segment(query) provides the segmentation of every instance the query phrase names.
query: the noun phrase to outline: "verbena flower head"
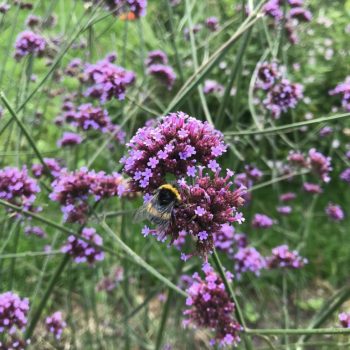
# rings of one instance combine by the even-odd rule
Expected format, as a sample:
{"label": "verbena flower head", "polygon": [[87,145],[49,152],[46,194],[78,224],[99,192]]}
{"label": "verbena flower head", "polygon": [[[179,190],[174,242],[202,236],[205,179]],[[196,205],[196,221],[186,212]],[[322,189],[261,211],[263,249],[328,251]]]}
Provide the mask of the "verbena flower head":
{"label": "verbena flower head", "polygon": [[344,218],[344,213],[342,209],[339,205],[331,203],[329,203],[325,209],[325,211],[329,218],[334,221],[342,221]]}
{"label": "verbena flower head", "polygon": [[168,90],[171,90],[174,84],[176,79],[176,75],[172,67],[162,64],[153,64],[148,68],[147,73],[152,76],[153,76],[161,82],[166,85]]}
{"label": "verbena flower head", "polygon": [[135,75],[134,73],[112,63],[108,59],[104,59],[94,64],[87,64],[84,73],[84,80],[91,85],[86,91],[84,95],[94,98],[99,99],[102,104],[114,98],[122,101],[125,97],[125,92],[127,87],[134,83],[135,79]]}
{"label": "verbena flower head", "polygon": [[306,182],[303,184],[303,188],[306,192],[314,194],[319,194],[323,191],[320,185],[318,184],[310,183]]}
{"label": "verbena flower head", "polygon": [[41,191],[36,180],[29,177],[28,175],[27,168],[24,166],[21,170],[17,168],[11,167],[7,167],[0,170],[0,198],[18,206],[22,206],[26,210],[30,209],[32,205],[36,198],[36,194]]}
{"label": "verbena flower head", "polygon": [[47,44],[45,39],[42,36],[31,31],[24,31],[18,35],[15,45],[15,57],[18,61],[25,56],[31,54],[36,54],[40,56],[43,55],[45,49]]}
{"label": "verbena flower head", "polygon": [[46,328],[48,332],[52,333],[57,340],[60,339],[64,329],[67,325],[63,318],[62,312],[60,311],[56,311],[56,312],[46,318],[45,322]]}
{"label": "verbena flower head", "polygon": [[[90,265],[94,265],[95,263],[104,259],[104,253],[100,250],[94,246],[83,240],[72,235],[68,237],[65,245],[61,249],[62,252],[71,255],[76,263],[87,263]],[[81,235],[82,237],[98,246],[102,246],[103,242],[102,237],[97,234],[95,228],[83,228]]]}
{"label": "verbena flower head", "polygon": [[130,12],[137,18],[142,17],[146,15],[147,5],[148,1],[146,0],[105,0],[106,3],[110,10],[113,11],[117,15]]}
{"label": "verbena flower head", "polygon": [[348,168],[344,170],[340,175],[340,179],[348,183],[350,183],[350,168]]}
{"label": "verbena flower head", "polygon": [[223,92],[224,90],[224,86],[214,80],[205,80],[203,88],[203,92],[206,94],[219,93],[219,94]]}
{"label": "verbena flower head", "polygon": [[264,90],[268,90],[273,87],[277,80],[281,77],[281,73],[279,68],[276,62],[263,62],[259,67],[257,76],[256,87]]}
{"label": "verbena flower head", "polygon": [[312,13],[308,10],[301,7],[295,7],[290,10],[289,15],[292,18],[297,18],[297,19],[302,21],[309,22],[312,20]]}
{"label": "verbena flower head", "polygon": [[329,174],[332,170],[331,163],[331,158],[325,156],[320,152],[315,149],[310,149],[309,154],[308,152],[309,157],[308,161],[313,172],[319,176],[324,182],[329,182],[330,180]]}
{"label": "verbena flower head", "polygon": [[124,157],[121,161],[124,165],[124,170],[131,178],[131,186],[133,190],[142,191],[147,193],[151,193],[166,181],[166,174],[172,174],[178,177],[188,174],[194,176],[195,166],[202,165],[206,166],[220,156],[226,151],[226,146],[223,141],[223,135],[212,127],[209,123],[200,121],[182,112],[177,112],[161,118],[158,124],[153,127],[144,127],[138,130],[136,134],[127,145],[129,148],[128,157]]}
{"label": "verbena flower head", "polygon": [[221,230],[214,233],[213,237],[214,239],[214,245],[216,249],[226,252],[229,254],[233,254],[233,249],[235,245],[236,241],[236,237],[235,230],[234,226],[231,225],[227,223],[228,224],[222,224],[221,226]]}
{"label": "verbena flower head", "polygon": [[319,134],[321,137],[325,137],[331,135],[333,132],[333,128],[328,126],[323,127],[320,131]]}
{"label": "verbena flower head", "polygon": [[64,71],[66,75],[73,77],[77,76],[83,72],[83,61],[79,58],[73,58],[68,64]]}
{"label": "verbena flower head", "polygon": [[269,217],[266,215],[257,213],[257,214],[254,215],[252,222],[252,226],[255,228],[260,228],[265,229],[270,227],[274,224],[274,220]]}
{"label": "verbena flower head", "polygon": [[100,291],[110,292],[115,289],[124,278],[124,268],[119,266],[114,269],[110,275],[102,278],[98,283],[96,287],[97,290]]}
{"label": "verbena flower head", "polygon": [[215,332],[215,339],[211,340],[211,345],[217,343],[222,346],[228,345],[229,346],[236,345],[240,341],[239,332],[242,331],[242,327],[238,322],[233,319],[233,314],[235,307],[234,303],[230,299],[226,291],[223,283],[221,279],[208,264],[204,264],[203,270],[205,273],[205,279],[201,278],[197,272],[193,276],[193,281],[191,285],[187,290],[189,296],[186,301],[188,309],[184,311],[185,318],[184,325],[187,327],[194,327],[207,328]]}
{"label": "verbena flower head", "polygon": [[65,169],[63,169],[58,177],[53,181],[52,186],[53,190],[49,197],[52,200],[60,203],[62,212],[63,212],[65,221],[70,222],[78,222],[83,224],[86,220],[89,209],[89,196],[93,197],[95,202],[105,198],[109,198],[115,196],[122,196],[127,194],[128,190],[128,186],[120,174],[116,173],[109,175],[102,171],[100,172],[88,171],[88,169],[84,167],[71,173]]}
{"label": "verbena flower head", "polygon": [[288,156],[288,160],[291,165],[302,168],[309,169],[316,175],[321,178],[322,181],[327,183],[331,180],[329,174],[332,170],[331,162],[331,158],[324,155],[320,152],[313,148],[309,150],[307,157],[300,152],[296,151],[291,152]]}
{"label": "verbena flower head", "polygon": [[145,65],[148,67],[154,64],[161,64],[165,65],[168,64],[168,58],[165,52],[164,52],[160,50],[149,51],[145,61]]}
{"label": "verbena flower head", "polygon": [[26,235],[34,235],[41,238],[46,238],[47,235],[46,234],[42,228],[38,226],[28,226],[26,227],[25,227],[24,231]]}
{"label": "verbena flower head", "polygon": [[0,4],[0,13],[3,14],[7,13],[9,10],[11,6],[8,4],[4,2]]}
{"label": "verbena flower head", "polygon": [[205,20],[205,24],[208,29],[212,31],[217,31],[219,28],[219,21],[217,17],[211,16],[213,17],[210,17]]}
{"label": "verbena flower head", "polygon": [[22,299],[16,294],[9,291],[4,293],[0,294],[0,335],[4,333],[7,334],[13,334],[16,332],[24,332],[27,322],[27,316],[29,309],[29,300],[26,298]]}
{"label": "verbena flower head", "polygon": [[350,328],[350,313],[348,313],[342,312],[344,313],[340,313],[338,317],[339,319],[339,321],[342,327],[346,328]]}
{"label": "verbena flower head", "polygon": [[331,95],[335,95],[340,94],[342,97],[342,106],[346,111],[350,111],[350,76],[348,76],[345,81],[337,85],[333,90],[329,91],[330,96]]}
{"label": "verbena flower head", "polygon": [[281,194],[280,197],[280,201],[284,202],[288,202],[294,200],[296,198],[296,194],[293,192],[286,192],[288,193]]}
{"label": "verbena flower head", "polygon": [[263,102],[265,106],[272,114],[273,118],[278,119],[282,113],[284,113],[291,109],[295,108],[298,102],[302,99],[303,95],[303,87],[301,84],[293,83],[286,79],[282,79],[281,82],[276,84],[268,91],[266,99]]}
{"label": "verbena flower head", "polygon": [[48,174],[47,170],[45,168],[42,164],[33,164],[31,168],[33,175],[37,178],[39,178],[45,175],[52,175],[50,176],[57,177],[61,170],[61,167],[59,163],[56,159],[52,158],[44,158],[44,161],[46,165],[50,172],[50,174]]}
{"label": "verbena flower head", "polygon": [[237,209],[244,204],[244,200],[241,195],[245,193],[245,188],[234,188],[232,180],[233,172],[227,171],[227,177],[221,177],[218,170],[215,172],[210,171],[204,172],[203,168],[200,167],[198,176],[192,181],[188,183],[184,180],[179,180],[179,190],[181,197],[181,205],[174,209],[174,220],[165,232],[160,232],[161,235],[170,236],[173,240],[177,238],[181,230],[185,230],[187,234],[191,235],[196,238],[196,251],[206,259],[208,253],[211,252],[215,244],[214,239],[222,234],[222,229],[224,224],[240,223],[244,221],[243,215]]}
{"label": "verbena flower head", "polygon": [[240,250],[234,255],[235,269],[238,277],[240,277],[242,273],[251,272],[258,276],[260,275],[260,271],[266,267],[266,263],[265,260],[257,250],[253,247],[246,247],[238,249]]}
{"label": "verbena flower head", "polygon": [[264,5],[263,9],[266,14],[273,18],[277,21],[280,21],[283,17],[283,11],[280,5],[280,1],[278,0],[270,0]]}
{"label": "verbena flower head", "polygon": [[82,141],[82,137],[78,134],[70,132],[64,132],[62,138],[57,141],[57,145],[58,147],[62,147],[73,146],[81,143]]}
{"label": "verbena flower head", "polygon": [[278,213],[282,214],[283,215],[289,215],[292,211],[292,207],[290,206],[278,206],[276,209]]}
{"label": "verbena flower head", "polygon": [[39,17],[35,15],[30,14],[27,18],[25,22],[25,24],[29,27],[33,28],[37,26],[41,23],[41,21],[40,17]]}
{"label": "verbena flower head", "polygon": [[95,130],[99,130],[104,133],[112,129],[112,123],[108,114],[107,110],[103,109],[100,107],[94,107],[92,104],[88,103],[79,106],[76,114],[75,115],[75,119],[73,122],[74,125],[79,127],[84,130],[94,129]]}
{"label": "verbena flower head", "polygon": [[269,268],[287,268],[298,269],[303,267],[307,263],[307,259],[301,257],[296,250],[290,252],[288,245],[282,245],[272,249],[272,256],[267,258],[267,264]]}

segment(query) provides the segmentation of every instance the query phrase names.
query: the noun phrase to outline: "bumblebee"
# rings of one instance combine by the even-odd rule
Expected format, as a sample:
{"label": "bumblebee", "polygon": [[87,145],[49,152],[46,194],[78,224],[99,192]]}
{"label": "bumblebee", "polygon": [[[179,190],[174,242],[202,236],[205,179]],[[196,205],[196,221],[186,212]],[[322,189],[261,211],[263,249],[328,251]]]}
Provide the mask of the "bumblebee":
{"label": "bumblebee", "polygon": [[179,205],[181,201],[181,197],[179,192],[173,185],[169,184],[164,184],[159,187],[155,192],[152,198],[140,208],[135,217],[137,221],[141,220],[146,219],[150,220],[153,224],[157,225],[162,231],[166,230],[166,229],[171,222],[173,218],[173,209]]}

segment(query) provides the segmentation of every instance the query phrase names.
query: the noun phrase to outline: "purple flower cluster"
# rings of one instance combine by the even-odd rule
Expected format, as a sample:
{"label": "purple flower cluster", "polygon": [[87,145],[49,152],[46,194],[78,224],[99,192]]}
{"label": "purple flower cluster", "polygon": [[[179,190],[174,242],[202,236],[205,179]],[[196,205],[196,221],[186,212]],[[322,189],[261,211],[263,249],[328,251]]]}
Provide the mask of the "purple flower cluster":
{"label": "purple flower cluster", "polygon": [[289,215],[292,211],[292,207],[290,206],[277,206],[276,208],[277,212],[283,215]]}
{"label": "purple flower cluster", "polygon": [[[89,103],[80,105],[77,109],[69,100],[64,103],[64,113],[55,119],[62,125],[64,121],[65,122],[83,131],[97,130],[103,133],[110,133],[114,135],[116,140],[120,143],[125,143],[125,132],[121,129],[119,125],[113,124],[108,114],[107,110],[100,107],[96,107]],[[66,133],[67,137],[65,142],[62,143],[69,145],[69,140],[71,133]],[[79,134],[79,138],[81,138]]]}
{"label": "purple flower cluster", "polygon": [[254,215],[252,222],[252,226],[255,228],[266,229],[270,227],[274,224],[274,220],[269,217],[266,215],[257,213],[257,214]]}
{"label": "purple flower cluster", "polygon": [[266,267],[266,263],[265,259],[261,255],[254,247],[246,247],[238,249],[238,252],[234,255],[235,269],[239,278],[241,274],[249,271],[254,273],[258,276],[260,275],[260,271]]}
{"label": "purple flower cluster", "polygon": [[296,198],[296,194],[292,192],[286,192],[288,193],[284,193],[280,195],[280,201],[283,202],[288,202],[292,201]]}
{"label": "purple flower cluster", "polygon": [[276,62],[264,62],[259,65],[259,66],[257,74],[257,80],[255,86],[260,89],[267,90],[271,89],[282,74],[279,67]]}
{"label": "purple flower cluster", "polygon": [[46,318],[45,322],[46,328],[48,332],[52,333],[57,340],[61,338],[62,333],[64,329],[67,325],[63,318],[62,313],[63,312],[57,311],[50,316]]}
{"label": "purple flower cluster", "polygon": [[99,99],[102,104],[114,98],[121,100],[125,99],[125,92],[127,87],[134,83],[135,79],[135,74],[119,66],[114,65],[108,58],[99,61],[95,64],[87,64],[84,71],[84,81],[92,85],[86,90],[85,95],[94,98]]}
{"label": "purple flower cluster", "polygon": [[348,183],[350,183],[350,168],[348,168],[344,170],[340,175],[340,179]]}
{"label": "purple flower cluster", "polygon": [[214,169],[217,163],[215,159],[220,156],[226,151],[226,147],[223,141],[223,136],[220,132],[215,130],[209,123],[200,121],[181,112],[177,112],[161,118],[158,124],[153,127],[144,127],[138,130],[136,134],[127,145],[129,148],[128,157],[124,157],[121,161],[124,166],[124,170],[131,178],[131,188],[136,191],[140,190],[147,193],[152,192],[165,182],[167,174],[172,174],[178,177],[185,175],[194,176],[196,171],[195,167],[199,165],[207,165]]}
{"label": "purple flower cluster", "polygon": [[25,22],[25,23],[28,27],[33,28],[37,26],[41,23],[41,21],[40,17],[39,17],[35,15],[30,14],[27,18]]}
{"label": "purple flower cluster", "polygon": [[145,61],[146,66],[148,67],[147,72],[148,74],[153,76],[161,82],[167,86],[168,90],[171,90],[175,82],[176,78],[176,74],[171,66],[167,65],[168,61],[168,57],[163,51],[159,50],[150,51],[146,60]]}
{"label": "purple flower cluster", "polygon": [[106,4],[111,11],[115,11],[113,12],[117,15],[130,12],[137,18],[142,17],[146,15],[147,5],[147,0],[105,0]]}
{"label": "purple flower cluster", "polygon": [[11,7],[9,4],[5,3],[1,3],[0,6],[0,13],[3,14],[7,13]]}
{"label": "purple flower cluster", "polygon": [[[264,11],[268,16],[272,17],[277,25],[283,20],[284,28],[288,36],[289,41],[293,44],[298,43],[298,38],[295,32],[295,24],[293,23],[293,19],[309,22],[312,18],[311,12],[303,7],[303,0],[269,0],[263,7]],[[290,6],[284,8],[284,4],[288,4]],[[287,11],[284,10],[287,9]]]}
{"label": "purple flower cluster", "polygon": [[322,193],[322,189],[320,185],[318,184],[311,183],[307,182],[306,181],[303,185],[303,190],[304,188],[305,192],[313,194],[318,194]]}
{"label": "purple flower cluster", "polygon": [[110,292],[115,289],[124,278],[124,271],[123,267],[116,267],[110,276],[105,277],[100,280],[97,285],[97,290],[99,291],[103,291]]}
{"label": "purple flower cluster", "polygon": [[329,94],[332,95],[338,95],[338,94],[342,95],[342,106],[346,111],[350,111],[350,76],[348,76],[345,81],[337,85],[333,90],[329,91]]}
{"label": "purple flower cluster", "polygon": [[46,234],[42,228],[38,226],[26,226],[24,232],[27,235],[34,235],[41,238],[45,238],[46,236]]}
{"label": "purple flower cluster", "polygon": [[282,245],[272,249],[272,256],[266,258],[268,268],[287,268],[298,269],[303,267],[307,263],[307,259],[301,257],[297,251],[290,251],[288,245]]}
{"label": "purple flower cluster", "polygon": [[145,65],[148,67],[154,64],[161,64],[165,65],[168,64],[168,57],[166,53],[160,50],[149,51],[145,61]]}
{"label": "purple flower cluster", "polygon": [[301,84],[293,83],[286,79],[282,79],[281,81],[276,84],[268,91],[266,99],[263,102],[265,106],[272,114],[273,118],[278,119],[282,113],[286,113],[290,109],[294,109],[299,101],[303,96],[303,87]]}
{"label": "purple flower cluster", "polygon": [[61,167],[59,163],[56,159],[52,158],[44,158],[44,161],[49,171],[49,174],[48,173],[46,168],[41,164],[33,164],[31,168],[33,174],[36,178],[40,178],[44,175],[49,175],[54,176],[52,177],[57,177],[61,170]]}
{"label": "purple flower cluster", "polygon": [[241,325],[236,321],[232,317],[235,307],[234,303],[230,299],[226,291],[223,283],[219,276],[214,271],[209,264],[205,264],[202,269],[205,273],[204,281],[197,272],[193,276],[193,281],[191,285],[187,290],[189,296],[186,301],[188,309],[183,312],[185,316],[184,325],[187,326],[206,328],[215,331],[215,339],[211,340],[211,345],[217,343],[221,346],[229,346],[236,345],[240,340],[239,333],[242,329]]}
{"label": "purple flower cluster", "polygon": [[322,137],[326,137],[332,134],[333,132],[333,128],[328,126],[323,127],[320,131],[319,134]]}
{"label": "purple flower cluster", "polygon": [[29,301],[27,298],[21,299],[18,295],[11,292],[7,292],[0,294],[0,334],[5,332],[11,334],[15,333],[16,331],[23,332],[27,323],[27,316],[29,309]]}
{"label": "purple flower cluster", "polygon": [[344,218],[344,213],[341,207],[338,205],[331,203],[329,203],[326,208],[325,211],[329,218],[334,221],[342,221]]}
{"label": "purple flower cluster", "polygon": [[235,233],[235,227],[230,224],[226,223],[221,226],[221,230],[213,234],[214,241],[214,245],[216,249],[220,250],[232,255],[233,251],[235,247],[241,248],[246,247],[247,243],[247,239],[245,234],[241,233]]}
{"label": "purple flower cluster", "polygon": [[159,64],[152,64],[147,70],[148,74],[155,77],[156,78],[161,82],[166,85],[168,90],[171,90],[174,84],[176,79],[176,75],[172,67],[167,65]]}
{"label": "purple flower cluster", "polygon": [[203,92],[206,94],[211,94],[216,93],[221,94],[224,90],[224,86],[214,80],[205,80],[203,88]]}
{"label": "purple flower cluster", "polygon": [[344,313],[340,313],[338,317],[340,322],[341,326],[345,328],[350,328],[350,313],[348,313],[342,312]]}
{"label": "purple flower cluster", "polygon": [[301,84],[293,83],[284,77],[280,68],[275,62],[263,62],[258,68],[257,79],[255,87],[262,90],[266,93],[266,97],[263,101],[264,106],[270,111],[274,119],[278,119],[282,113],[286,113],[290,109],[294,109],[303,96],[303,87]]}
{"label": "purple flower cluster", "polygon": [[70,132],[64,132],[62,138],[57,141],[57,145],[58,147],[62,147],[73,146],[81,143],[83,139],[82,138],[79,134],[74,133]]}
{"label": "purple flower cluster", "polygon": [[213,16],[214,17],[210,17],[205,20],[205,24],[207,28],[211,31],[215,32],[216,31],[219,29],[219,22],[218,18]]}
{"label": "purple flower cluster", "polygon": [[103,171],[99,172],[89,171],[85,168],[82,168],[73,172],[69,172],[65,169],[63,169],[58,177],[52,183],[53,192],[49,196],[51,200],[59,202],[66,222],[78,222],[82,224],[86,221],[89,208],[88,199],[90,195],[94,196],[95,201],[116,196],[123,196],[127,191],[127,185],[120,174],[116,173],[109,175],[105,174]]}
{"label": "purple flower cluster", "polygon": [[31,54],[36,54],[40,56],[43,55],[45,49],[47,44],[45,39],[41,36],[31,31],[24,31],[18,35],[15,45],[15,57],[18,61],[25,56]]}
{"label": "purple flower cluster", "polygon": [[[102,246],[103,242],[102,237],[97,234],[95,228],[85,228],[82,229],[81,235],[85,240],[80,239],[72,235],[68,237],[66,244],[61,248],[61,252],[71,255],[76,263],[83,263],[87,262],[89,265],[93,265],[95,263],[104,259],[104,253],[95,246]],[[94,245],[88,244],[89,241],[95,244]],[[87,240],[88,242],[84,241]]]}
{"label": "purple flower cluster", "polygon": [[215,172],[213,178],[208,171],[206,175],[200,167],[198,176],[188,184],[184,179],[179,181],[179,189],[182,203],[179,207],[174,209],[174,220],[165,231],[158,233],[162,236],[170,236],[172,241],[178,237],[180,231],[185,230],[187,233],[197,238],[196,247],[197,252],[206,259],[208,253],[212,251],[214,246],[214,236],[216,238],[222,234],[223,225],[235,222],[240,223],[244,221],[243,215],[236,210],[245,202],[241,195],[246,191],[242,187],[235,189],[231,189],[233,172],[227,171],[227,177],[220,177],[219,171]]}
{"label": "purple flower cluster", "polygon": [[329,173],[332,171],[331,162],[331,158],[325,156],[320,152],[315,149],[310,149],[308,155],[308,162],[312,171],[320,177],[326,183],[330,181]]}
{"label": "purple flower cluster", "polygon": [[332,170],[331,162],[331,158],[324,155],[320,152],[313,148],[308,151],[308,155],[306,158],[301,152],[291,152],[288,157],[288,160],[291,165],[296,166],[302,168],[310,169],[313,173],[320,177],[323,182],[329,182],[330,178],[329,174]]}
{"label": "purple flower cluster", "polygon": [[83,61],[79,58],[75,58],[70,61],[65,69],[65,74],[69,76],[73,77],[77,76],[83,72]]}
{"label": "purple flower cluster", "polygon": [[36,194],[41,191],[36,181],[28,176],[27,168],[24,166],[20,171],[18,168],[8,167],[0,170],[0,198],[18,206],[22,206],[26,210],[30,209],[32,205],[36,198]]}

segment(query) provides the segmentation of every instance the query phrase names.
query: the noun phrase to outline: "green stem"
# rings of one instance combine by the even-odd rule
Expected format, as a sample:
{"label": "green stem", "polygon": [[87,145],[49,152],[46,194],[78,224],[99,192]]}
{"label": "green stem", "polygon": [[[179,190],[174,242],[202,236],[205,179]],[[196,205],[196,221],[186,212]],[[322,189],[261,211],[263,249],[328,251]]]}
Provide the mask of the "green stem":
{"label": "green stem", "polygon": [[14,110],[11,106],[4,93],[0,91],[0,98],[11,115],[15,120],[27,139],[34,152],[41,163],[48,172],[50,175],[50,172],[44,160],[33,139],[29,133],[27,129]]}
{"label": "green stem", "polygon": [[[243,315],[243,313],[231,285],[227,278],[223,267],[215,249],[216,248],[214,248],[212,256],[215,264],[225,286],[225,288],[235,305],[235,315],[237,320],[243,328],[243,332],[247,329],[245,321]],[[252,345],[251,340],[244,336],[243,339],[247,350],[253,350],[253,346]]]}
{"label": "green stem", "polygon": [[[164,331],[169,313],[170,307],[174,301],[173,294],[173,290],[169,289],[167,298],[163,311],[159,329],[158,330],[157,338],[156,343],[155,350],[160,350],[161,348],[162,343],[164,334]],[[178,264],[175,274],[172,281],[174,283],[176,283],[178,279],[179,274],[180,275],[184,265],[184,261],[181,260]]]}
{"label": "green stem", "polygon": [[341,114],[330,116],[322,117],[318,118],[290,124],[283,125],[275,127],[268,128],[261,130],[251,130],[228,132],[223,133],[226,137],[231,136],[248,136],[262,134],[271,134],[281,132],[288,132],[292,131],[297,128],[308,125],[330,122],[331,121],[345,118],[350,117],[350,113]]}
{"label": "green stem", "polygon": [[182,290],[168,279],[159,273],[156,269],[151,266],[145,261],[137,254],[127,245],[121,240],[105,222],[102,222],[101,225],[117,242],[122,250],[127,254],[132,257],[135,262],[146,270],[151,274],[183,297],[187,297],[187,293]]}
{"label": "green stem", "polygon": [[226,289],[235,305],[235,312],[237,320],[243,327],[245,329],[246,329],[246,325],[243,316],[243,314],[237,300],[235,293],[234,293],[231,285],[227,279],[224,269],[219,258],[215,249],[214,248],[212,256],[215,264],[220,275],[222,279]]}
{"label": "green stem", "polygon": [[48,286],[41,300],[39,305],[30,322],[25,334],[26,339],[29,339],[32,335],[39,320],[43,310],[44,309],[49,298],[60,276],[64,270],[70,260],[70,256],[69,255],[65,255],[58,266],[53,276],[52,276]]}
{"label": "green stem", "polygon": [[22,208],[7,202],[1,199],[0,200],[0,205],[1,205],[16,211],[24,215],[25,216],[30,217],[48,225],[57,229],[67,234],[72,235],[82,240],[87,242],[92,246],[100,250],[110,253],[110,254],[116,256],[120,256],[113,249],[101,246],[99,246],[88,240],[83,237],[75,232],[70,230],[67,228],[41,216],[37,214],[27,211]]}
{"label": "green stem", "polygon": [[[253,28],[249,28],[249,30],[245,33],[240,46],[237,53],[235,65],[233,68],[222,99],[222,102],[219,109],[218,114],[216,125],[217,129],[221,130],[222,123],[224,119],[224,115],[229,99],[231,91],[234,81],[235,81],[241,66],[243,56],[250,40],[251,33]],[[237,116],[233,115],[234,119]]]}
{"label": "green stem", "polygon": [[350,328],[320,328],[318,329],[247,329],[243,332],[248,335],[287,335],[285,334],[292,335],[339,335],[344,334],[342,335],[350,334]]}

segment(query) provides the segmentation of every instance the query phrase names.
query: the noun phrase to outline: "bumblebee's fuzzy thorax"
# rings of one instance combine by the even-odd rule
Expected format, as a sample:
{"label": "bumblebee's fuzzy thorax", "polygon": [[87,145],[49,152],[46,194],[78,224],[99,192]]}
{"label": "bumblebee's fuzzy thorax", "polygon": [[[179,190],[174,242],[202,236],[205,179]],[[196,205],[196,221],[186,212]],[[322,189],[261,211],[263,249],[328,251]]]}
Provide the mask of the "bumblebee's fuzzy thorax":
{"label": "bumblebee's fuzzy thorax", "polygon": [[181,202],[181,197],[179,192],[173,185],[169,184],[163,184],[165,185],[161,185],[158,190],[167,190],[171,192],[175,197],[178,202]]}

